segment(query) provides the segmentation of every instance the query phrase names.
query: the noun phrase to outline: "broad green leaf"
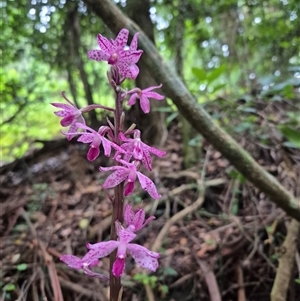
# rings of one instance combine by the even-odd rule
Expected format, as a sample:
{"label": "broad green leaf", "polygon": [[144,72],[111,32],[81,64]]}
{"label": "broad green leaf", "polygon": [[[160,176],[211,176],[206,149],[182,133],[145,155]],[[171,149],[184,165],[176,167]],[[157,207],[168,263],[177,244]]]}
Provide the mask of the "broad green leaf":
{"label": "broad green leaf", "polygon": [[23,264],[19,264],[17,267],[18,272],[19,271],[23,271],[27,270],[27,266],[28,267],[26,263],[21,263]]}
{"label": "broad green leaf", "polygon": [[206,81],[207,77],[207,72],[204,70],[199,68],[193,67],[192,69],[192,73],[196,76],[198,80],[202,82],[205,81]]}
{"label": "broad green leaf", "polygon": [[221,76],[224,72],[226,68],[225,65],[221,65],[221,66],[217,68],[212,70],[208,75],[207,77],[208,81],[208,83],[214,82],[213,81]]}
{"label": "broad green leaf", "polygon": [[215,90],[212,92],[216,92],[222,89],[227,85],[225,84],[221,84],[219,85],[213,86],[213,90]]}
{"label": "broad green leaf", "polygon": [[15,284],[11,283],[6,285],[5,285],[3,289],[5,291],[14,291],[15,289]]}

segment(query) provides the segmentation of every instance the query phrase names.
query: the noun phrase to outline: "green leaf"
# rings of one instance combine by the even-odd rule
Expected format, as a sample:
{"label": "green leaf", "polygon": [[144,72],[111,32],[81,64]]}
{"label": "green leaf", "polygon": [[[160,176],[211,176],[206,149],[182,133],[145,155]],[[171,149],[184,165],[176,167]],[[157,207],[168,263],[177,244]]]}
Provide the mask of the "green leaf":
{"label": "green leaf", "polygon": [[288,126],[283,125],[279,125],[278,128],[285,137],[291,143],[295,146],[295,147],[300,148],[300,132],[291,128]]}
{"label": "green leaf", "polygon": [[199,81],[205,81],[207,78],[207,72],[206,74],[205,70],[199,68],[193,67],[192,69],[192,73],[196,76]]}
{"label": "green leaf", "polygon": [[213,70],[209,73],[207,77],[208,81],[208,83],[210,83],[219,77],[224,73],[225,69],[225,65],[221,65],[221,66]]}
{"label": "green leaf", "polygon": [[5,291],[14,291],[15,289],[15,284],[11,283],[6,285],[5,285],[3,289]]}
{"label": "green leaf", "polygon": [[17,267],[17,270],[20,271],[25,271],[27,268],[28,267],[26,263],[21,263],[23,264],[19,264]]}
{"label": "green leaf", "polygon": [[165,275],[172,276],[177,276],[178,274],[176,270],[170,267],[166,267],[164,270]]}
{"label": "green leaf", "polygon": [[222,89],[227,85],[225,84],[218,84],[220,85],[213,86],[213,90],[215,90],[212,92],[216,92]]}

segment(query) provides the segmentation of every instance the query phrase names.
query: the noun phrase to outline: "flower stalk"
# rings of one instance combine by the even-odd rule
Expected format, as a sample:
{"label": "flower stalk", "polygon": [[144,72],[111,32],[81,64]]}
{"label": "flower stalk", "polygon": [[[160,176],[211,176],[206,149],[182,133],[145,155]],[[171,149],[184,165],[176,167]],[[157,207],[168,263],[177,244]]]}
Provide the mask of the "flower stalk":
{"label": "flower stalk", "polygon": [[[123,182],[119,184],[114,188],[114,198],[112,204],[112,216],[110,232],[110,236],[111,240],[117,240],[117,234],[115,224],[116,221],[123,222],[123,196],[124,184]],[[115,135],[114,137],[117,145],[120,145],[119,133],[123,126],[121,118],[123,110],[122,109],[122,97],[121,92],[119,88],[120,83],[118,80],[120,76],[116,76],[116,84],[114,88],[115,92],[115,102],[114,121]],[[117,250],[110,254],[110,301],[118,301],[121,288],[121,281],[120,277],[116,277],[113,273],[113,265],[117,254]]]}

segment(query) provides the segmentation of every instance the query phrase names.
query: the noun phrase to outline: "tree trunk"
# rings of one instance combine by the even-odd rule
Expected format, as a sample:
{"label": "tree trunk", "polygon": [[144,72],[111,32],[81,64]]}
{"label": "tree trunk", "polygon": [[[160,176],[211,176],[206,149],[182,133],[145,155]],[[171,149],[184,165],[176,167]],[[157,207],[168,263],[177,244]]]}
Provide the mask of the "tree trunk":
{"label": "tree trunk", "polygon": [[[86,100],[88,105],[94,104],[90,83],[89,85],[88,80],[88,76],[84,68],[84,63],[81,56],[80,51],[80,36],[81,38],[80,29],[80,23],[78,19],[77,7],[70,10],[67,16],[70,26],[69,28],[70,32],[71,39],[70,43],[72,43],[73,49],[72,54],[73,52],[75,62],[74,62],[77,67],[79,71],[80,77],[83,84]],[[91,110],[93,111],[89,111],[89,116],[92,128],[98,129],[99,124],[95,110]]]}
{"label": "tree trunk", "polygon": [[[178,74],[184,83],[184,74],[183,70],[184,66],[183,57],[183,39],[185,28],[185,12],[186,0],[179,0],[177,7],[178,13],[178,17],[176,18],[175,41],[175,48],[174,50],[176,54],[175,60],[176,70]],[[190,141],[194,132],[190,124],[183,116],[179,111],[179,115],[181,126],[180,131],[181,129],[182,138],[183,156],[184,160],[183,163],[185,168],[191,167],[195,162],[197,157],[196,152],[196,148],[189,145],[189,141]]]}

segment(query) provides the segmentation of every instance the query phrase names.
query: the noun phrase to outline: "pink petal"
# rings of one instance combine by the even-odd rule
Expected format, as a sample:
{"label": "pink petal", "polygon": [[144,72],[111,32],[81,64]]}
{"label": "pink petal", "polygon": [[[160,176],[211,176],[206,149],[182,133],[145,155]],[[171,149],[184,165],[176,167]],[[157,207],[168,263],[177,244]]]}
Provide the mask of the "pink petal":
{"label": "pink petal", "polygon": [[119,134],[119,138],[120,140],[125,142],[132,141],[132,139],[131,138],[127,138],[124,134],[125,133],[120,132]]}
{"label": "pink petal", "polygon": [[158,93],[154,92],[144,92],[143,90],[142,94],[143,94],[149,98],[155,99],[158,100],[163,100],[165,97],[162,95]]}
{"label": "pink petal", "polygon": [[88,58],[96,61],[108,61],[109,57],[110,56],[106,54],[100,50],[89,50],[87,56],[88,54]]}
{"label": "pink petal", "polygon": [[146,149],[148,148],[144,148],[143,151],[144,151],[143,153],[142,162],[145,167],[149,170],[151,171],[152,169],[152,159],[150,154],[148,150]]}
{"label": "pink petal", "polygon": [[106,188],[111,188],[116,186],[122,182],[128,177],[129,171],[127,168],[123,168],[117,170],[109,176],[107,178],[102,186],[103,188],[108,189]]}
{"label": "pink petal", "polygon": [[120,60],[119,62],[118,60],[117,67],[118,67],[120,72],[123,77],[128,78],[134,80],[137,76],[139,72],[139,68],[135,65],[134,64],[132,65],[126,61],[124,61]]}
{"label": "pink petal", "polygon": [[111,153],[111,142],[105,138],[103,136],[101,139],[104,151],[104,155],[107,157],[109,157]]}
{"label": "pink petal", "polygon": [[118,49],[122,49],[123,50],[127,43],[129,32],[127,29],[122,29],[119,33],[114,42],[114,47],[115,45]]}
{"label": "pink petal", "polygon": [[77,128],[76,124],[72,123],[74,124],[70,124],[72,125],[70,126],[66,135],[66,136],[69,141],[76,135],[73,133],[76,133],[78,128]]}
{"label": "pink petal", "polygon": [[87,266],[97,266],[99,261],[99,259],[95,251],[89,251],[82,259],[83,264]]}
{"label": "pink petal", "polygon": [[159,264],[157,258],[159,258],[161,254],[154,252],[150,251],[146,248],[142,246],[135,244],[129,244],[128,243],[127,248],[129,252],[136,262],[138,264],[142,267],[148,269],[152,271],[156,271],[156,268],[157,270]]}
{"label": "pink petal", "polygon": [[[95,130],[85,125],[85,122],[83,118],[83,123],[77,122],[76,121],[76,126],[79,128],[90,131],[90,132],[94,134],[98,134]],[[77,121],[81,118],[76,118],[78,119]],[[79,116],[82,117],[82,115]]]}
{"label": "pink petal", "polygon": [[89,266],[93,267],[98,265],[99,260],[98,257],[95,257],[95,253],[93,252],[89,252],[82,258],[82,262],[88,265]]}
{"label": "pink petal", "polygon": [[91,250],[87,253],[90,253],[92,257],[101,258],[105,257],[111,253],[118,247],[119,243],[119,241],[115,241],[111,240],[111,241],[97,243],[95,244],[89,244],[89,243],[86,245],[89,250]]}
{"label": "pink petal", "polygon": [[86,143],[91,143],[93,141],[94,137],[93,138],[94,134],[90,133],[82,133],[80,137],[76,140],[79,142]]}
{"label": "pink petal", "polygon": [[132,65],[136,64],[139,60],[144,51],[141,50],[137,50],[139,51],[124,51],[121,53],[120,60],[123,62],[127,63],[128,65]]}
{"label": "pink petal", "polygon": [[109,280],[109,276],[108,278],[107,276],[102,274],[96,273],[90,270],[88,267],[84,266],[83,267],[82,269],[84,270],[85,274],[91,277],[100,279]]}
{"label": "pink petal", "polygon": [[158,194],[155,184],[147,177],[141,173],[139,172],[137,172],[137,175],[140,183],[143,189],[147,191],[151,197],[155,199],[158,199],[162,196]]}
{"label": "pink petal", "polygon": [[142,227],[142,228],[146,226],[149,222],[157,218],[154,216],[150,216],[145,222]]}
{"label": "pink petal", "polygon": [[155,89],[158,89],[162,87],[162,84],[161,84],[157,86],[151,86],[145,89],[143,89],[143,92],[146,92],[151,91]]}
{"label": "pink petal", "polygon": [[70,115],[70,112],[65,110],[61,110],[63,111],[55,111],[54,114],[59,117],[64,117]]}
{"label": "pink petal", "polygon": [[[123,245],[123,246],[127,244],[131,241],[136,237],[136,234],[132,233],[134,232],[128,231],[125,229],[121,229],[118,233],[119,238],[121,243],[119,247]],[[126,250],[125,248],[125,252],[121,252],[120,253],[118,249],[118,254],[122,254],[123,253],[125,254]]]}
{"label": "pink petal", "polygon": [[73,106],[67,104],[61,103],[51,103],[51,105],[52,105],[59,108],[64,109],[62,110],[73,111],[75,108],[77,111],[77,108]]}
{"label": "pink petal", "polygon": [[[125,143],[121,145],[121,147],[125,153],[125,154],[129,154],[130,155],[130,159],[131,158],[134,148],[134,143],[132,142],[127,142],[129,143]],[[124,158],[123,159],[126,161],[129,161]]]}
{"label": "pink petal", "polygon": [[84,118],[81,113],[77,118],[78,123],[79,123],[82,125],[79,127],[83,128],[84,125],[85,127],[86,123]]}
{"label": "pink petal", "polygon": [[83,262],[82,261],[80,258],[73,255],[71,255],[65,254],[67,255],[62,255],[60,258],[60,260],[67,264],[69,267],[77,269],[81,269],[82,267]]}
{"label": "pink petal", "polygon": [[138,143],[135,143],[133,151],[133,157],[137,160],[142,160],[142,159],[144,155],[143,149],[142,148],[142,144],[140,142],[136,142]]}
{"label": "pink petal", "polygon": [[126,204],[125,206],[124,213],[124,219],[127,226],[128,226],[133,223],[132,222],[134,218],[135,215],[133,209],[132,211],[132,206],[130,204]]}
{"label": "pink petal", "polygon": [[145,95],[144,97],[143,92],[140,97],[140,103],[141,109],[142,109],[144,113],[149,113],[150,111],[150,104],[149,100]]}
{"label": "pink petal", "polygon": [[123,75],[127,78],[131,78],[129,79],[135,80],[139,73],[139,69],[137,65],[133,64],[132,65],[131,64],[127,70],[128,70],[128,71],[126,75]]}
{"label": "pink petal", "polygon": [[137,231],[141,229],[145,218],[145,211],[143,209],[139,209],[136,213],[133,220],[132,224],[135,226],[135,231]]}
{"label": "pink petal", "polygon": [[108,58],[113,50],[113,46],[111,42],[106,38],[100,34],[98,34],[97,37],[97,41],[100,48],[103,52],[104,55],[107,55]]}
{"label": "pink petal", "polygon": [[134,190],[134,188],[135,182],[128,182],[125,187],[124,192],[124,196],[128,196],[132,194]]}
{"label": "pink petal", "polygon": [[137,93],[133,93],[130,97],[128,101],[128,105],[134,105],[136,102],[136,98],[137,100],[138,94]]}
{"label": "pink petal", "polygon": [[116,259],[113,265],[112,272],[115,277],[119,277],[123,274],[125,267],[125,258],[116,258]]}
{"label": "pink petal", "polygon": [[148,150],[152,153],[159,157],[161,157],[165,156],[167,152],[162,150],[157,149],[153,147],[151,147],[147,145],[147,150]]}
{"label": "pink petal", "polygon": [[100,151],[99,147],[92,147],[92,145],[89,149],[89,150],[87,154],[87,158],[89,161],[93,161],[99,156],[100,152]]}
{"label": "pink petal", "polygon": [[63,118],[60,122],[61,126],[66,127],[72,124],[74,120],[74,115],[67,115],[67,116]]}
{"label": "pink petal", "polygon": [[137,33],[139,32],[135,33],[132,39],[129,49],[130,51],[134,51],[137,50],[138,40],[139,33]]}
{"label": "pink petal", "polygon": [[147,161],[145,157],[142,158],[142,163],[147,170],[152,171],[152,161]]}

